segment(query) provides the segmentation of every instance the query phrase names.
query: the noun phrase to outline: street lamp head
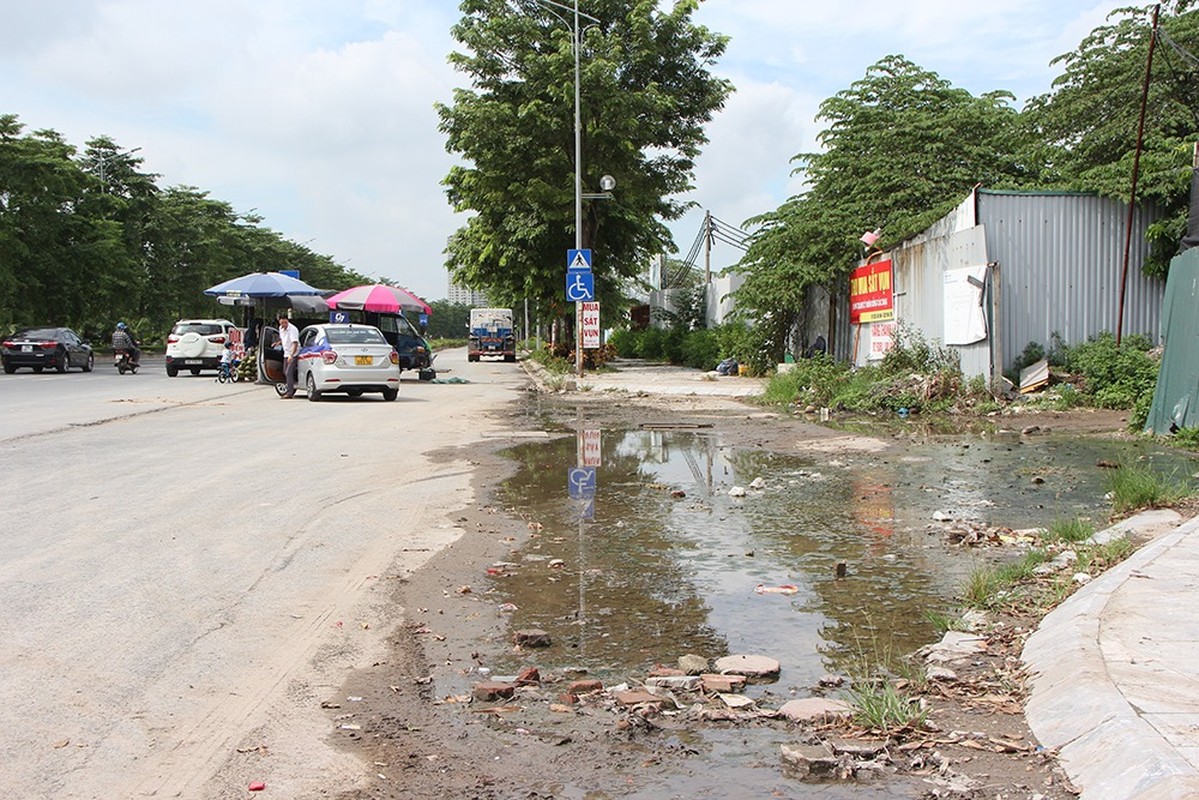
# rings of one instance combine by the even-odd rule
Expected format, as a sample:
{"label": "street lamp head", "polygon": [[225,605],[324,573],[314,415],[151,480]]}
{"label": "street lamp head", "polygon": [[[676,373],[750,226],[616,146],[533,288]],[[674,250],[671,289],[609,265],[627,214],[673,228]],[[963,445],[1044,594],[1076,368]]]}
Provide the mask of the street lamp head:
{"label": "street lamp head", "polygon": [[610,175],[603,175],[600,180],[600,186],[603,191],[608,192],[612,191],[616,185],[616,179]]}

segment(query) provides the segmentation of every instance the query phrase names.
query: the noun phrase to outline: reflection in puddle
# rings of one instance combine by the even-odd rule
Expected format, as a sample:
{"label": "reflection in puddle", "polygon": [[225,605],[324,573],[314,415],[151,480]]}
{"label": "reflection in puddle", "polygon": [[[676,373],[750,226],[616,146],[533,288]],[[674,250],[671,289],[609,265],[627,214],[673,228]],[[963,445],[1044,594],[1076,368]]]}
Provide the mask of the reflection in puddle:
{"label": "reflection in puddle", "polygon": [[[823,674],[844,672],[855,663],[885,663],[938,637],[926,613],[951,611],[967,574],[982,560],[998,553],[948,548],[932,515],[942,510],[957,519],[1016,528],[1050,524],[1054,519],[1082,517],[1102,527],[1107,515],[1105,475],[1096,462],[1148,458],[1194,472],[1182,457],[1129,442],[978,437],[928,442],[883,455],[806,458],[726,447],[715,432],[703,430],[629,430],[521,445],[509,451],[520,467],[503,491],[505,504],[541,526],[490,587],[495,603],[512,603],[510,629],[542,628],[551,634],[555,646],[537,652],[536,663],[543,671],[579,668],[609,684],[640,679],[656,664],[672,665],[687,652],[713,658],[733,653],[768,655],[783,665],[779,682],[746,690],[773,707],[794,696],[808,696]],[[782,731],[739,731],[696,734],[712,753],[749,746],[760,756],[788,738]],[[515,673],[528,659],[510,652],[496,655],[495,674]],[[729,767],[737,758],[712,756]],[[735,486],[745,488],[744,497],[730,496]],[[584,462],[598,464],[593,470],[577,471]]]}

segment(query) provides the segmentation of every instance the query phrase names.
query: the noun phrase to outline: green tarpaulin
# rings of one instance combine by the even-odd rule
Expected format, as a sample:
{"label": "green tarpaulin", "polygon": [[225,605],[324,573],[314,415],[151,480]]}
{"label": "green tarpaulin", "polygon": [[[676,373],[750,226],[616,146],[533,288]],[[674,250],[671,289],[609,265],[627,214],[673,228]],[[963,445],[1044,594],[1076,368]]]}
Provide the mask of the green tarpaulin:
{"label": "green tarpaulin", "polygon": [[1146,423],[1145,432],[1168,434],[1178,429],[1199,427],[1199,246],[1186,251],[1172,260],[1163,301],[1162,324],[1164,351],[1151,410]]}

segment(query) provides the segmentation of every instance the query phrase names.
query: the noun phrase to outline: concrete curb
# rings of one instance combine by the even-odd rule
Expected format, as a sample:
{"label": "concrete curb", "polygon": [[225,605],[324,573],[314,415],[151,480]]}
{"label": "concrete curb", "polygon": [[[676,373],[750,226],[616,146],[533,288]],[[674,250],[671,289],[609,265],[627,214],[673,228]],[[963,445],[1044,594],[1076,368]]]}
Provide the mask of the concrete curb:
{"label": "concrete curb", "polygon": [[1044,619],[1024,647],[1023,660],[1032,672],[1030,696],[1024,713],[1031,729],[1045,746],[1058,749],[1063,766],[1086,800],[1199,798],[1199,672],[1194,663],[1199,625],[1177,625],[1179,613],[1189,613],[1199,595],[1199,580],[1186,570],[1172,569],[1173,562],[1199,559],[1199,518],[1179,526],[1180,517],[1172,512],[1145,512],[1095,536],[1109,540],[1115,532],[1150,534],[1168,525],[1173,528],[1071,596]]}

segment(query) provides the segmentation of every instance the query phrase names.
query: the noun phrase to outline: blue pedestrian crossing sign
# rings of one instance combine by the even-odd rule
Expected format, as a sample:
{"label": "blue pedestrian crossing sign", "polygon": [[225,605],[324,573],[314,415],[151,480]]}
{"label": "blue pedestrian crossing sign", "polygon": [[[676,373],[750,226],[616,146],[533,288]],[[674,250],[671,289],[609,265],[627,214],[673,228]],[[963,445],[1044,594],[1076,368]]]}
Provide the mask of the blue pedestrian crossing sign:
{"label": "blue pedestrian crossing sign", "polygon": [[592,254],[590,249],[567,249],[567,269],[571,271],[590,271],[592,267]]}
{"label": "blue pedestrian crossing sign", "polygon": [[594,276],[592,272],[580,270],[568,270],[566,274],[566,302],[593,302],[595,294],[594,285]]}

